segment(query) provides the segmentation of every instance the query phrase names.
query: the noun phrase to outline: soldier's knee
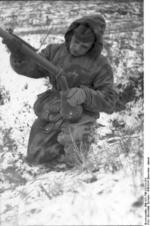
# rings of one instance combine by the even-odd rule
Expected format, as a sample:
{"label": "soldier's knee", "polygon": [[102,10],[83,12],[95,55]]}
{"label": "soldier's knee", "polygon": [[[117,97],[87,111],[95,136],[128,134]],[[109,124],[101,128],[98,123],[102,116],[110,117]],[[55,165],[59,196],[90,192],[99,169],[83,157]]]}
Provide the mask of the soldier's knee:
{"label": "soldier's knee", "polygon": [[72,143],[79,142],[83,140],[89,140],[89,137],[91,137],[91,134],[90,127],[86,125],[82,125],[78,126],[76,125],[72,125],[70,126],[62,129],[62,130],[58,135],[57,140],[60,144],[65,145],[68,143]]}

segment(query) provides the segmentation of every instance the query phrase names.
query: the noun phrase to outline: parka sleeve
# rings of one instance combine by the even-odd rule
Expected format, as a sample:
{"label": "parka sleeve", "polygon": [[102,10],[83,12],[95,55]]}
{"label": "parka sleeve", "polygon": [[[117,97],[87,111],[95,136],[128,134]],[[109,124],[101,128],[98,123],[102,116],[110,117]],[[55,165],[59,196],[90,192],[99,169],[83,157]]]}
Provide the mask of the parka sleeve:
{"label": "parka sleeve", "polygon": [[[11,53],[10,59],[10,63],[14,71],[19,74],[22,75],[32,78],[41,78],[49,76],[50,78],[50,73],[38,64],[34,62],[31,58],[28,57],[23,55],[24,56],[20,58],[19,54],[18,56]],[[55,45],[49,45],[39,53],[41,55],[45,58],[50,61],[52,60],[53,56],[54,55],[57,48],[57,46]]]}
{"label": "parka sleeve", "polygon": [[112,69],[109,64],[103,66],[96,76],[93,82],[93,86],[92,88],[84,87],[83,88],[86,94],[86,100],[84,104],[85,109],[92,112],[102,112],[109,113],[109,114],[113,113],[116,101],[116,93],[114,89],[113,75]]}

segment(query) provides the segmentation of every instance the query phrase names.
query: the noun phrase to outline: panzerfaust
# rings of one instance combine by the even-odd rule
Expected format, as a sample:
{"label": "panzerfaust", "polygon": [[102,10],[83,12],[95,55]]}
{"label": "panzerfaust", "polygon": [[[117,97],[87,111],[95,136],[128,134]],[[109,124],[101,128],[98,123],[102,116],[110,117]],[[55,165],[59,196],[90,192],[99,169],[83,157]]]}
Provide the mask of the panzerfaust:
{"label": "panzerfaust", "polygon": [[15,44],[15,41],[16,39],[20,41],[21,45],[21,52],[26,55],[30,57],[34,61],[49,72],[52,75],[50,76],[54,76],[61,88],[61,113],[63,118],[72,122],[75,122],[79,120],[82,114],[82,112],[83,110],[81,105],[79,105],[75,107],[71,106],[67,101],[67,90],[69,89],[67,81],[64,75],[64,73],[62,69],[57,67],[45,58],[36,52],[36,49],[26,42],[16,35],[11,32],[8,32],[0,28],[0,38],[1,36],[4,40],[8,40],[11,42]]}

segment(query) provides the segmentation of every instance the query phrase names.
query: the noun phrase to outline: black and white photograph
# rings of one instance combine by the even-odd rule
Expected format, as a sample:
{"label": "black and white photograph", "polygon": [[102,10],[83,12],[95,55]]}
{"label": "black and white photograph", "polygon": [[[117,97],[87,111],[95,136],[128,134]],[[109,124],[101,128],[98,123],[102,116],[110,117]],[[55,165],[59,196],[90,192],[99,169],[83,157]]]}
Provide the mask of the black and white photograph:
{"label": "black and white photograph", "polygon": [[34,1],[0,1],[0,226],[62,226],[67,225],[120,226],[125,225],[135,226],[150,225],[150,217],[149,212],[150,202],[149,197],[150,159],[144,152],[144,4],[144,0],[58,0]]}

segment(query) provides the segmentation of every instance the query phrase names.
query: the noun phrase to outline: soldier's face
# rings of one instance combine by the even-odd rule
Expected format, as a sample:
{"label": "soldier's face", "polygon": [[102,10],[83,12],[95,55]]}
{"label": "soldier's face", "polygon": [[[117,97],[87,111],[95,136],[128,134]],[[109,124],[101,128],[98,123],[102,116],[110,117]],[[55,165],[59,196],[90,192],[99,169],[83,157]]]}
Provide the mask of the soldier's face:
{"label": "soldier's face", "polygon": [[90,42],[86,43],[79,41],[73,34],[70,44],[70,51],[71,55],[76,56],[81,56],[86,54],[90,49],[93,43],[94,42]]}

